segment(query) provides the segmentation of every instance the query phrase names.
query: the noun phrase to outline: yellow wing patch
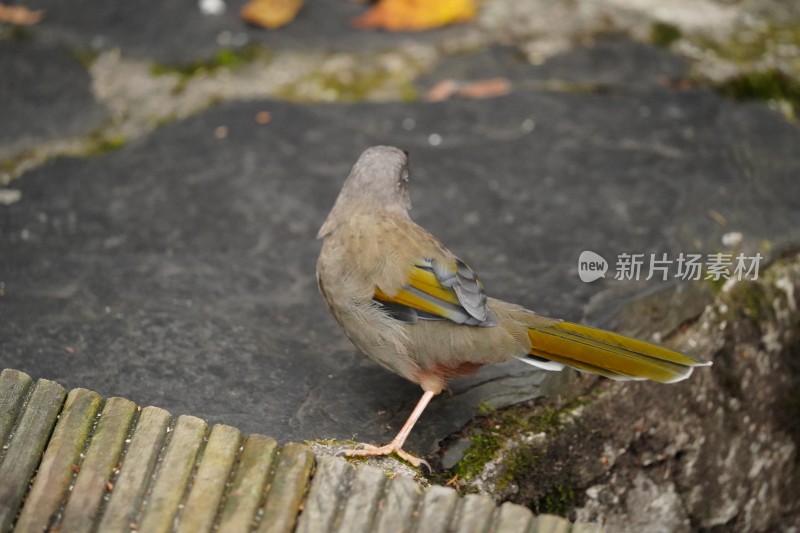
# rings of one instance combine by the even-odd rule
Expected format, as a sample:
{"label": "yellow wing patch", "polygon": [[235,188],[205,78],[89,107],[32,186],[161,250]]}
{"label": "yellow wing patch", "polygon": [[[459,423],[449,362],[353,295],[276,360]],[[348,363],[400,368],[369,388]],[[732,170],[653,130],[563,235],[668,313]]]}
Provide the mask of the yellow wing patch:
{"label": "yellow wing patch", "polygon": [[380,289],[376,287],[374,297],[379,300],[385,302],[403,305],[418,310],[445,318],[447,318],[446,310],[441,306],[436,304],[428,298],[412,292],[404,288],[400,289],[395,296],[391,297],[385,294]]}
{"label": "yellow wing patch", "polygon": [[437,299],[456,305],[460,305],[456,292],[451,288],[444,287],[433,272],[426,269],[418,268],[416,265],[411,271],[408,278],[408,285],[417,289]]}
{"label": "yellow wing patch", "polygon": [[380,303],[390,304],[401,308],[394,307],[391,312],[395,318],[409,322],[415,322],[419,319],[430,320],[447,319],[460,324],[487,327],[496,325],[495,317],[485,306],[486,299],[482,286],[474,273],[465,265],[458,261],[450,265],[438,263],[430,259],[417,261],[410,270],[405,285],[393,295],[389,295],[379,287],[375,288],[374,299]]}

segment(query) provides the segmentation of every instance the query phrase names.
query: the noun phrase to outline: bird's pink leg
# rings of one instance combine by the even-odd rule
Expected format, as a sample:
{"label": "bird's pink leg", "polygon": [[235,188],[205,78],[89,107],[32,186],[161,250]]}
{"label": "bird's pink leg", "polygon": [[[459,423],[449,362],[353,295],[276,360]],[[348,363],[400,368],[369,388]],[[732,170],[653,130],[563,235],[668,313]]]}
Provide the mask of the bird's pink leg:
{"label": "bird's pink leg", "polygon": [[401,449],[412,429],[429,403],[436,393],[430,390],[426,390],[402,428],[396,436],[389,444],[379,447],[367,444],[359,445],[358,449],[351,449],[344,452],[346,456],[374,456],[396,454],[413,465],[418,467],[424,463],[430,470],[430,466],[425,461],[410,454]]}

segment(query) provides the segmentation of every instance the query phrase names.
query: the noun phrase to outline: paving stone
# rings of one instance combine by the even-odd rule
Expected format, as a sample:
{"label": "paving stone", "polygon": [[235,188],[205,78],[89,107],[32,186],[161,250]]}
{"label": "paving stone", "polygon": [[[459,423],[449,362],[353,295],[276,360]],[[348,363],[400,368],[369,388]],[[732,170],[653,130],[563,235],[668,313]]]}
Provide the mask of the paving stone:
{"label": "paving stone", "polygon": [[262,502],[263,497],[276,457],[279,447],[274,439],[258,435],[252,435],[246,438],[229,494],[223,506],[218,532],[223,533],[231,533],[248,530],[256,518],[257,511]]}
{"label": "paving stone", "polygon": [[88,134],[102,124],[108,117],[105,107],[96,101],[92,93],[90,77],[86,69],[67,47],[27,40],[0,40],[0,72],[4,72],[0,79],[0,125],[0,161],[32,148],[43,142]]}
{"label": "paving stone", "polygon": [[122,463],[118,477],[113,482],[113,489],[103,514],[98,530],[112,532],[129,532],[132,524],[136,524],[141,505],[148,487],[172,419],[169,413],[161,409],[153,407],[145,407],[140,413],[132,436],[122,459]]}
{"label": "paving stone", "polygon": [[314,464],[314,456],[306,446],[296,443],[288,443],[281,449],[270,485],[261,522],[257,530],[260,533],[288,533],[294,530],[297,518]]}
{"label": "paving stone", "polygon": [[137,408],[135,404],[123,398],[114,397],[107,400],[104,406],[84,459],[81,464],[60,523],[60,528],[65,531],[90,531],[94,524],[103,499],[114,488],[110,481],[113,471],[119,463],[130,425]]}
{"label": "paving stone", "polygon": [[459,502],[458,494],[451,488],[439,486],[431,486],[424,492],[417,520],[417,527],[416,531],[419,533],[445,533],[450,530],[452,520],[455,514],[456,508]]}
{"label": "paving stone", "polygon": [[509,502],[505,502],[499,507],[492,526],[492,531],[499,533],[526,533],[529,531],[533,518],[532,512],[528,508]]}
{"label": "paving stone", "polygon": [[[800,224],[796,174],[800,169],[798,130],[761,105],[732,105],[705,91],[605,95],[520,93],[486,103],[461,101],[426,105],[339,105],[302,107],[267,101],[225,105],[167,127],[114,153],[89,160],[62,159],[30,173],[18,182],[23,200],[0,208],[0,250],[5,288],[0,318],[5,363],[29,373],[180,412],[194,412],[211,422],[234,425],[249,433],[270,433],[282,439],[345,438],[388,443],[418,400],[419,388],[368,362],[350,345],[320,301],[313,271],[320,244],[313,239],[352,163],[365,146],[394,143],[411,151],[413,215],[482,275],[489,294],[552,316],[580,320],[584,306],[605,294],[623,295],[593,313],[606,326],[622,303],[661,285],[643,282],[635,286],[609,278],[587,285],[575,273],[578,255],[589,248],[612,262],[619,251],[654,253],[719,249],[723,233],[742,232],[741,249],[750,253],[769,240],[775,247],[793,239]],[[417,454],[435,450],[440,440],[463,425],[483,402],[495,407],[535,397],[555,388],[561,376],[532,371],[514,362],[452,384],[453,395],[436,398],[410,437],[408,447]],[[260,127],[253,117],[263,108],[272,112],[272,123]],[[223,123],[231,129],[228,138],[218,141],[212,132]],[[531,133],[521,128],[528,117],[537,124]],[[428,144],[433,132],[443,137],[439,147]],[[725,227],[709,216],[710,209],[723,215]],[[729,163],[734,153],[744,164]]]}
{"label": "paving stone", "polygon": [[235,428],[223,425],[216,425],[212,430],[209,437],[198,469],[192,480],[192,486],[187,500],[184,506],[178,531],[187,533],[211,531],[227,485],[231,471],[238,455],[242,438],[241,432]]}
{"label": "paving stone", "polygon": [[494,501],[488,496],[484,494],[469,494],[460,499],[456,519],[453,525],[454,532],[463,533],[488,533],[491,527],[493,515],[496,509]]}
{"label": "paving stone", "polygon": [[5,452],[0,463],[0,478],[3,482],[0,486],[0,531],[6,531],[14,521],[23,498],[29,487],[29,483],[41,460],[46,446],[55,425],[66,395],[64,389],[57,383],[46,380],[38,380],[35,386],[14,434],[4,446]]}
{"label": "paving stone", "polygon": [[172,531],[174,522],[188,485],[197,457],[200,452],[207,429],[206,422],[193,416],[183,415],[178,418],[169,443],[159,466],[154,484],[147,495],[143,514],[138,526],[141,530],[155,533]]}
{"label": "paving stone", "polygon": [[531,533],[569,533],[571,529],[571,523],[563,517],[547,514],[542,514],[535,517],[531,526]]}
{"label": "paving stone", "polygon": [[24,404],[25,399],[32,383],[31,379],[27,374],[11,369],[4,369],[0,375],[0,446],[5,445],[20,412]]}
{"label": "paving stone", "polygon": [[419,485],[408,477],[398,476],[388,481],[385,495],[379,504],[374,529],[375,533],[405,533],[416,531],[416,524],[419,515],[417,511],[423,491]]}
{"label": "paving stone", "polygon": [[97,393],[83,389],[73,389],[68,395],[62,411],[37,470],[31,488],[14,529],[20,532],[36,532],[45,530],[56,521],[58,512],[63,500],[67,497],[74,475],[82,463],[84,448],[96,421],[96,417],[102,405],[102,400]]}
{"label": "paving stone", "polygon": [[337,531],[341,533],[356,532],[368,532],[373,531],[373,525],[388,479],[386,473],[377,468],[363,465],[357,468],[351,482],[348,498],[344,503],[338,523],[333,531]]}
{"label": "paving stone", "polygon": [[348,493],[350,482],[355,472],[355,468],[344,460],[334,457],[321,457],[317,459],[315,473],[299,519],[296,531],[300,533],[312,533],[322,531],[330,531],[334,528],[341,505]]}

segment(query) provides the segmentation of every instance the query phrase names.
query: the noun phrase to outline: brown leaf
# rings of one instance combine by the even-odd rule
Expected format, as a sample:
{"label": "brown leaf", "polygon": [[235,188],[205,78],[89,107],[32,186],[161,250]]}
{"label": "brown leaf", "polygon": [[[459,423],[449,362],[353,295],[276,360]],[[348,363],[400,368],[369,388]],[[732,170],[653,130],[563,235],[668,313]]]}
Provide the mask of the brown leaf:
{"label": "brown leaf", "polygon": [[473,20],[476,14],[476,8],[473,0],[382,0],[366,13],[353,21],[353,25],[358,29],[373,28],[380,28],[392,31],[418,31],[436,28],[449,24]]}
{"label": "brown leaf", "polygon": [[7,6],[1,3],[0,4],[0,22],[6,22],[15,25],[32,25],[38,23],[42,19],[44,11],[40,10],[32,11],[23,6]]}
{"label": "brown leaf", "polygon": [[446,79],[437,83],[426,92],[425,97],[425,101],[434,102],[446,100],[458,92],[459,86],[455,80],[450,79]]}
{"label": "brown leaf", "polygon": [[251,0],[241,9],[240,14],[241,18],[251,24],[264,27],[270,29],[278,28],[287,24],[293,20],[303,5],[303,0]]}
{"label": "brown leaf", "polygon": [[511,82],[505,78],[498,77],[470,82],[457,82],[456,80],[446,79],[439,82],[429,89],[425,95],[425,100],[430,102],[443,101],[455,96],[460,98],[469,99],[479,99],[490,98],[504,95],[509,93],[511,89]]}
{"label": "brown leaf", "polygon": [[509,93],[511,89],[511,85],[508,79],[499,77],[477,81],[465,85],[458,90],[458,96],[462,98],[473,99],[479,99],[490,98],[504,95]]}
{"label": "brown leaf", "polygon": [[271,120],[271,113],[268,111],[261,111],[256,114],[255,120],[256,119],[257,124],[263,125],[268,124]]}

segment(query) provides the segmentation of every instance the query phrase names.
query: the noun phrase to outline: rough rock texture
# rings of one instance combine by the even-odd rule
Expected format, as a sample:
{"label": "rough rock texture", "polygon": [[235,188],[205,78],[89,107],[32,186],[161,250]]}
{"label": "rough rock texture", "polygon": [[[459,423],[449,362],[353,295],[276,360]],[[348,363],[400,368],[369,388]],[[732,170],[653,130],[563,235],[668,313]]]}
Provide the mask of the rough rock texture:
{"label": "rough rock texture", "polygon": [[800,520],[798,445],[800,441],[800,318],[797,288],[800,283],[800,258],[795,254],[772,265],[758,281],[725,284],[697,321],[680,329],[668,342],[674,347],[707,355],[715,364],[710,368],[699,369],[686,381],[669,386],[646,383],[616,383],[589,377],[576,378],[572,392],[558,400],[494,414],[476,422],[471,431],[481,435],[511,435],[506,441],[501,439],[493,458],[468,485],[491,492],[499,499],[508,499],[545,511],[556,511],[582,521],[597,521],[612,531],[679,531],[702,530],[766,531],[782,529]]}

